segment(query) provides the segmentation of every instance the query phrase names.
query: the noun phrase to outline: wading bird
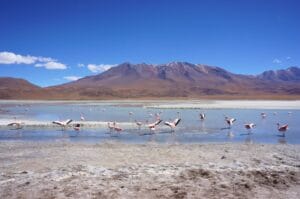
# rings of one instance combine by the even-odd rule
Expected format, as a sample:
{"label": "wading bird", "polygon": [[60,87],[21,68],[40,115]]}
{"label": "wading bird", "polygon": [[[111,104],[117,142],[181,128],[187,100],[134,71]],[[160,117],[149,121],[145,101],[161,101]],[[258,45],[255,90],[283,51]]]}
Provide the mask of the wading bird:
{"label": "wading bird", "polygon": [[264,112],[262,112],[261,115],[262,119],[265,119],[267,116],[268,115]]}
{"label": "wading bird", "polygon": [[14,130],[22,129],[24,124],[23,122],[14,122],[10,123],[6,126],[14,127],[13,131]]}
{"label": "wading bird", "polygon": [[162,121],[163,120],[158,120],[153,123],[148,124],[147,126],[151,131],[155,131],[155,127],[161,123]]}
{"label": "wading bird", "polygon": [[248,124],[244,124],[244,127],[247,129],[253,129],[256,125],[253,123],[246,123]]}
{"label": "wading bird", "polygon": [[288,124],[284,125],[279,125],[281,124],[277,123],[277,128],[280,133],[281,131],[284,137],[285,135],[285,133],[288,129]]}
{"label": "wading bird", "polygon": [[85,121],[85,118],[82,112],[80,118],[81,121]]}
{"label": "wading bird", "polygon": [[206,113],[201,113],[199,114],[200,118],[201,121],[205,120],[206,115],[204,114]]}
{"label": "wading bird", "polygon": [[76,123],[74,126],[74,130],[79,131],[81,126],[79,123]]}
{"label": "wading bird", "polygon": [[65,121],[54,121],[51,123],[58,125],[62,127],[62,130],[65,130],[68,124],[69,124],[74,120],[71,119],[69,119]]}
{"label": "wading bird", "polygon": [[136,120],[135,119],[135,123],[138,127],[138,130],[140,130],[143,123]]}
{"label": "wading bird", "polygon": [[108,127],[110,131],[110,132],[114,130],[114,124],[113,126],[114,122],[108,122],[107,125],[108,123]]}
{"label": "wading bird", "polygon": [[170,127],[172,132],[173,130],[174,132],[175,127],[180,123],[181,119],[180,118],[176,118],[173,122],[168,122],[167,120],[164,124]]}
{"label": "wading bird", "polygon": [[10,123],[6,126],[14,127],[15,128],[10,130],[15,130],[22,129],[24,124],[26,123],[18,121],[17,122],[17,117],[13,117],[15,121],[15,122]]}
{"label": "wading bird", "polygon": [[248,133],[250,134],[252,129],[257,125],[253,123],[247,123],[243,125],[245,126],[244,127],[248,130],[250,131]]}
{"label": "wading bird", "polygon": [[230,118],[226,116],[225,119],[225,120],[228,125],[230,129],[231,127],[236,120],[235,118]]}
{"label": "wading bird", "polygon": [[115,131],[119,132],[123,130],[123,129],[116,125],[118,124],[115,122],[113,123],[114,129]]}
{"label": "wading bird", "polygon": [[108,127],[111,133],[113,132],[111,131],[117,131],[118,132],[122,131],[122,128],[118,127],[116,122],[108,122]]}

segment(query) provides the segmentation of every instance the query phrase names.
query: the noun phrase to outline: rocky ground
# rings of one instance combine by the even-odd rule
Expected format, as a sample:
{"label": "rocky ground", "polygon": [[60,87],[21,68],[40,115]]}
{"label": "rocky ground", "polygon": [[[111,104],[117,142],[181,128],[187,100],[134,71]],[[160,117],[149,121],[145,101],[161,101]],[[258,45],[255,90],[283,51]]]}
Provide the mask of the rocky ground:
{"label": "rocky ground", "polygon": [[147,144],[143,145],[133,144],[123,144],[114,142],[99,144],[90,144],[63,142],[22,142],[13,141],[9,142],[0,142],[0,198],[202,198],[300,198],[300,145],[235,144],[205,144],[171,145]]}

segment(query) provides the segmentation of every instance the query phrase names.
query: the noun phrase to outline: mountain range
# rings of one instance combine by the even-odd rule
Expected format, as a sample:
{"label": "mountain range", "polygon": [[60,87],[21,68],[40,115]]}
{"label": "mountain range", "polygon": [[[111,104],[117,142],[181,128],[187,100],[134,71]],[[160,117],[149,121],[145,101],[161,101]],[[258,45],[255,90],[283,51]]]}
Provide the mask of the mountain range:
{"label": "mountain range", "polygon": [[0,99],[68,99],[72,100],[97,99],[152,98],[198,98],[225,99],[300,99],[300,67],[294,67],[273,71],[266,71],[258,75],[247,75],[235,74],[218,67],[199,64],[193,64],[185,62],[173,62],[166,64],[154,65],[145,63],[139,64],[123,63],[104,72],[93,76],[88,76],[75,81],[60,85],[42,88],[32,84],[26,80],[6,77],[0,78]]}

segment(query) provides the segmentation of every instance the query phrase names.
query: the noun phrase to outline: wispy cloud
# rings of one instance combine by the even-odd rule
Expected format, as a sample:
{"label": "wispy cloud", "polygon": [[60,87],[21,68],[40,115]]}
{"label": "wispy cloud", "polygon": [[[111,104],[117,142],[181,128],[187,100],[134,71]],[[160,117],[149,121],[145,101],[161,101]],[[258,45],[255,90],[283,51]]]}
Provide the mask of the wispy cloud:
{"label": "wispy cloud", "polygon": [[282,63],[282,61],[276,58],[273,60],[273,63],[278,64]]}
{"label": "wispy cloud", "polygon": [[0,64],[22,64],[33,65],[37,67],[43,67],[47,69],[65,69],[68,67],[64,64],[59,62],[55,59],[47,57],[34,56],[28,55],[22,55],[16,54],[12,52],[8,52],[4,51],[5,52],[0,52]]}
{"label": "wispy cloud", "polygon": [[81,63],[78,63],[77,66],[81,68],[84,67],[85,67],[85,65]]}
{"label": "wispy cloud", "polygon": [[102,64],[98,65],[92,64],[88,64],[87,67],[90,71],[94,73],[98,73],[103,72],[111,68],[112,67],[116,66],[115,64],[111,65],[107,64]]}
{"label": "wispy cloud", "polygon": [[52,62],[40,63],[34,65],[37,67],[46,67],[44,68],[52,70],[55,69],[65,69],[67,68],[66,65],[58,62],[54,62],[50,61]]}
{"label": "wispy cloud", "polygon": [[286,59],[287,60],[291,60],[291,57],[287,56]]}
{"label": "wispy cloud", "polygon": [[63,78],[69,81],[75,81],[83,77],[75,76],[66,76]]}

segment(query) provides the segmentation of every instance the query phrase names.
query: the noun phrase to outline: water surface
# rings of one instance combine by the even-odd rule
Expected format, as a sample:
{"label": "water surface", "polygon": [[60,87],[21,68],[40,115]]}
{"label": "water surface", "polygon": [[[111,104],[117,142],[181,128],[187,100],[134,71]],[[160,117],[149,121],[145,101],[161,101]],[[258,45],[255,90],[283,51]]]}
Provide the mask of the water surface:
{"label": "water surface", "polygon": [[[177,108],[168,109],[146,108],[144,107],[150,103],[130,102],[123,103],[117,102],[104,102],[82,103],[66,102],[52,103],[0,102],[0,119],[5,120],[14,121],[14,117],[20,120],[25,119],[40,121],[51,121],[60,119],[63,120],[69,118],[76,120],[80,120],[81,113],[85,117],[87,121],[105,121],[132,122],[136,120],[144,122],[147,121],[152,122],[156,113],[161,113],[160,117],[165,121],[174,119],[179,116],[182,120],[175,132],[171,133],[168,129],[158,127],[155,134],[150,134],[149,129],[142,129],[140,132],[134,125],[126,130],[126,128],[119,134],[110,135],[107,128],[87,129],[84,128],[77,132],[70,128],[62,132],[60,128],[48,129],[34,129],[26,128],[18,130],[11,130],[4,128],[0,128],[0,140],[57,141],[64,140],[78,142],[88,142],[95,143],[112,140],[130,143],[145,143],[149,142],[168,143],[188,143],[221,142],[244,142],[267,143],[277,143],[300,144],[300,110],[270,109],[247,109],[233,108],[203,109],[187,108],[183,109]],[[284,138],[277,130],[276,122],[284,124],[289,124],[289,129]],[[226,128],[228,127],[224,121],[224,115],[238,119],[231,129]],[[257,124],[256,128],[251,131],[244,129],[244,123],[251,122]],[[199,112],[204,112],[207,116],[206,120],[201,123],[199,116]],[[263,119],[260,115],[264,111],[268,116]]]}

